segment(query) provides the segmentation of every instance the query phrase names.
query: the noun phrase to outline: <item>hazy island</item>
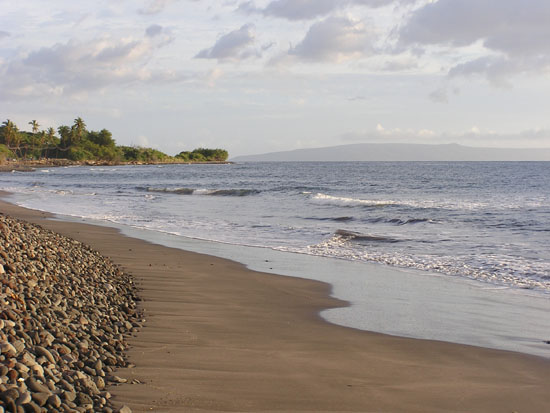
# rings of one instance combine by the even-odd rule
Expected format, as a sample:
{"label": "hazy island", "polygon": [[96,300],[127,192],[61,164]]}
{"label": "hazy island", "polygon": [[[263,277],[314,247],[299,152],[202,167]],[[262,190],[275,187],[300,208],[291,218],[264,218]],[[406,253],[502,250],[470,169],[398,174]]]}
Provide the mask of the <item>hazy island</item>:
{"label": "hazy island", "polygon": [[239,156],[231,159],[236,162],[297,162],[316,161],[331,162],[354,161],[379,161],[388,162],[411,161],[446,161],[450,162],[457,161],[550,161],[550,148],[494,148],[472,147],[455,144],[417,144],[395,143],[361,143],[317,148],[307,148],[288,151],[276,152],[255,155]]}
{"label": "hazy island", "polygon": [[46,165],[86,164],[102,164],[106,165],[133,164],[184,163],[226,163],[229,153],[223,149],[217,149],[199,148],[192,151],[182,151],[173,157],[155,149],[136,146],[120,146],[116,144],[111,132],[106,129],[98,131],[88,131],[83,119],[79,117],[74,120],[73,126],[62,125],[55,129],[51,127],[46,130],[40,130],[40,126],[36,120],[30,121],[31,131],[22,131],[10,120],[4,121],[0,127],[0,164],[17,165],[24,167]]}

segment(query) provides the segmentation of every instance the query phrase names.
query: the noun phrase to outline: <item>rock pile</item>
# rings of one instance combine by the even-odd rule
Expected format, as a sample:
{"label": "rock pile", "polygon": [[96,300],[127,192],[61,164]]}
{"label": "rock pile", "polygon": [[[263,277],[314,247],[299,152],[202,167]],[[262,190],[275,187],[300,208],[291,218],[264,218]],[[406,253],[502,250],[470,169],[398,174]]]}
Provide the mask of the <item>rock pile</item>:
{"label": "rock pile", "polygon": [[116,369],[127,365],[124,353],[127,346],[125,337],[140,328],[142,318],[136,304],[139,300],[131,278],[98,253],[80,243],[34,225],[0,215],[0,411],[23,412],[80,412],[97,411],[110,412],[114,410],[106,385],[126,381],[113,374]]}

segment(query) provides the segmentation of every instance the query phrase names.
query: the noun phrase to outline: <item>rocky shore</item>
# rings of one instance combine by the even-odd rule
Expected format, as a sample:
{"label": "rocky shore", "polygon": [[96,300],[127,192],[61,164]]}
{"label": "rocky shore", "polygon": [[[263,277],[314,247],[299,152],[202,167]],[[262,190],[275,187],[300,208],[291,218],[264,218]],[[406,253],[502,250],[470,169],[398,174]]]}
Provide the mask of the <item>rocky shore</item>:
{"label": "rocky shore", "polygon": [[22,172],[32,172],[37,168],[50,167],[76,166],[84,164],[76,161],[72,161],[65,159],[42,159],[40,160],[12,160],[0,162],[0,172],[11,172],[15,171]]}
{"label": "rocky shore", "polygon": [[39,168],[61,167],[68,166],[109,166],[132,165],[153,165],[190,164],[231,164],[234,162],[226,161],[211,161],[197,162],[183,161],[176,159],[161,161],[157,161],[145,162],[141,161],[121,162],[95,160],[73,161],[66,159],[43,159],[39,160],[20,160],[0,162],[0,172],[11,172],[15,171],[20,172],[31,172]]}
{"label": "rocky shore", "polygon": [[131,278],[98,253],[81,243],[59,235],[35,225],[0,214],[0,412],[97,412],[130,411],[129,407],[115,408],[106,387],[127,381],[115,374],[118,368],[129,366],[125,356],[127,337],[137,331],[142,324],[143,318],[138,306],[137,290]]}

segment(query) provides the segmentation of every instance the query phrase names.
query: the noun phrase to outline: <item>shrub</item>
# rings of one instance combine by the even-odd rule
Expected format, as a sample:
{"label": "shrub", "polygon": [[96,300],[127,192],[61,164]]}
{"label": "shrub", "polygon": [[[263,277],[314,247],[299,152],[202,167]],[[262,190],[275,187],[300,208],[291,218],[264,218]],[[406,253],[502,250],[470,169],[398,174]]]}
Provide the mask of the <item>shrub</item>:
{"label": "shrub", "polygon": [[93,155],[93,154],[81,147],[71,147],[67,152],[67,158],[71,160],[77,161],[81,161],[86,160],[95,159]]}
{"label": "shrub", "polygon": [[226,161],[228,157],[228,152],[222,149],[218,149],[198,148],[191,152],[185,151],[180,152],[176,157],[177,158],[186,161],[202,162],[209,161]]}
{"label": "shrub", "polygon": [[4,144],[0,144],[0,163],[3,163],[7,160],[5,159],[13,158],[15,157],[14,153],[5,145]]}

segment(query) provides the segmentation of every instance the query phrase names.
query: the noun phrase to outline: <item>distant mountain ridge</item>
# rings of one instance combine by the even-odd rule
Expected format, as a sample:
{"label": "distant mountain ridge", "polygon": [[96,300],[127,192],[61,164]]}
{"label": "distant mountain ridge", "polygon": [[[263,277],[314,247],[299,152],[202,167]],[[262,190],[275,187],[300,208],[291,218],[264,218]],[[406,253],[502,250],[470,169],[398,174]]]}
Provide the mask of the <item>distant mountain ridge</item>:
{"label": "distant mountain ridge", "polygon": [[392,143],[360,143],[328,147],[303,149],[235,157],[231,160],[237,162],[291,161],[550,161],[550,148],[519,149],[515,148],[492,148],[470,147],[457,144],[414,144]]}

